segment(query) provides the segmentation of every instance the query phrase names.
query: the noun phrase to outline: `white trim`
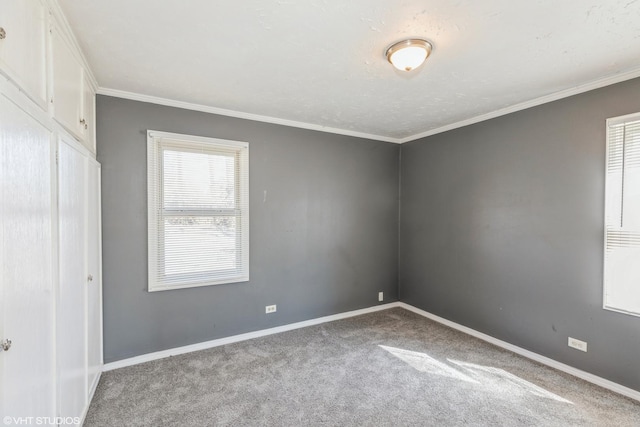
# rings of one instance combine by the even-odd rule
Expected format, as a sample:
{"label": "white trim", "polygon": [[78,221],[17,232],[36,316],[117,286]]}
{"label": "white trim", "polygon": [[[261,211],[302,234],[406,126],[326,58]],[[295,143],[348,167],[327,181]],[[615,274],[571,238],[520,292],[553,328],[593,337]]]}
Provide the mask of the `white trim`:
{"label": "white trim", "polygon": [[401,302],[390,303],[313,319],[276,327],[223,338],[142,355],[105,364],[102,368],[104,372],[148,362],[174,356],[257,338],[297,329],[398,307],[402,308],[469,335],[568,374],[635,400],[640,401],[640,392],[603,378],[570,366],[501,340],[425,311],[411,305]]}
{"label": "white trim", "polygon": [[[249,144],[245,142],[157,131],[147,130],[147,174],[148,216],[148,292],[163,291],[249,281],[249,255],[250,251],[249,222]],[[234,211],[234,216],[239,222],[239,236],[236,245],[235,255],[239,260],[234,267],[228,267],[224,270],[217,270],[214,265],[206,264],[212,271],[193,274],[177,273],[171,278],[165,272],[160,262],[165,258],[161,251],[165,249],[164,216],[166,212],[163,201],[165,171],[163,157],[165,150],[217,155],[222,153],[233,158],[236,164],[232,170],[237,183],[234,189],[238,204],[228,210]],[[179,243],[175,248],[186,249],[183,243]],[[212,212],[216,210],[201,208],[203,212]]]}
{"label": "white trim", "polygon": [[613,126],[622,124],[628,122],[634,122],[640,120],[640,113],[632,113],[626,115],[609,118],[606,120],[606,124],[607,128]]}
{"label": "white trim", "polygon": [[314,124],[231,110],[199,104],[192,103],[102,87],[98,87],[97,94],[110,96],[144,102],[202,112],[293,127],[323,132],[400,144],[409,142],[462,127],[488,120],[519,111],[607,86],[640,77],[640,67],[629,71],[602,78],[580,85],[487,113],[403,138],[397,138],[323,126]]}
{"label": "white trim", "polygon": [[181,142],[185,141],[192,142],[204,143],[209,145],[213,145],[224,148],[228,148],[230,146],[237,148],[248,148],[249,146],[248,142],[231,140],[208,137],[193,135],[174,133],[151,130],[147,130],[148,137],[156,139],[164,139],[177,141]]}
{"label": "white trim", "polygon": [[297,128],[360,138],[376,140],[393,143],[400,143],[399,139],[395,138],[342,129],[335,128],[309,123],[238,111],[170,99],[120,90],[102,87],[98,87],[97,94],[161,105],[189,110],[197,111],[237,118],[274,124]]}
{"label": "white trim", "polygon": [[530,100],[491,112],[477,116],[430,130],[404,138],[398,140],[400,144],[441,133],[458,128],[481,122],[512,113],[558,100],[614,84],[640,77],[640,67],[633,70],[598,79],[594,81]]}
{"label": "white trim", "polygon": [[34,120],[49,132],[54,132],[55,128],[52,124],[52,120],[47,111],[44,110],[34,103],[32,99],[26,96],[20,88],[15,85],[7,78],[3,75],[0,75],[0,96],[4,97],[27,114]]}
{"label": "white trim", "polygon": [[[612,266],[617,263],[609,258],[613,253],[617,253],[621,248],[609,248],[610,233],[632,233],[638,230],[621,223],[622,218],[615,215],[616,224],[612,224],[610,218],[620,208],[620,214],[623,215],[625,202],[626,186],[625,164],[628,157],[633,155],[625,154],[625,137],[628,125],[635,131],[640,123],[640,113],[633,113],[622,116],[607,118],[606,123],[605,184],[603,266],[603,309],[632,316],[640,317],[640,310],[632,304],[636,299],[632,291],[625,291],[625,301],[611,301],[609,296],[616,287],[619,293],[621,289],[615,285],[614,277],[624,276],[625,274],[611,276],[611,269],[620,273],[626,269],[620,271]],[[622,144],[623,148],[620,160],[622,169],[618,183],[615,172],[610,170],[610,162],[618,157],[611,158],[612,145]],[[629,242],[629,246],[638,248],[636,244]],[[614,241],[619,239],[622,237],[615,237]],[[628,182],[633,188],[632,182]]]}
{"label": "white trim", "polygon": [[105,364],[102,371],[108,371],[121,368],[178,355],[211,348],[257,338],[320,324],[384,310],[400,306],[399,301],[357,310],[322,317],[257,331],[232,336],[157,352],[142,355]]}
{"label": "white trim", "polygon": [[98,373],[94,382],[91,386],[89,392],[88,396],[87,403],[84,408],[82,415],[80,418],[81,420],[80,425],[83,426],[85,422],[87,414],[96,391],[103,371],[101,369]]}
{"label": "white trim", "polygon": [[506,342],[470,328],[443,318],[410,305],[405,303],[399,302],[398,306],[449,327],[487,342],[522,356],[584,380],[635,400],[640,401],[640,391],[626,387],[614,382],[592,374],[557,361]]}

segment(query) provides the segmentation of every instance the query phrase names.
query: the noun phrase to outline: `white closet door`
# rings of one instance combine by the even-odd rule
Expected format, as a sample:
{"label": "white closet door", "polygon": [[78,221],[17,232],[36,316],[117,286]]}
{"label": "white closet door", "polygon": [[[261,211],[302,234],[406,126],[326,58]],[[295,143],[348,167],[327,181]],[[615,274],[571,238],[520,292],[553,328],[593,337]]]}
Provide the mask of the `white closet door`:
{"label": "white closet door", "polygon": [[55,417],[54,303],[52,221],[53,217],[52,184],[52,142],[50,132],[0,94],[0,340],[9,339],[13,342],[9,351],[0,351],[0,415],[14,417]]}
{"label": "white closet door", "polygon": [[100,199],[100,164],[92,160],[88,160],[88,182],[87,248],[87,265],[88,271],[87,282],[87,309],[88,371],[88,385],[89,397],[96,386],[102,366],[102,290],[100,261],[101,257]]}
{"label": "white closet door", "polygon": [[59,385],[59,417],[82,417],[87,398],[87,385],[86,368],[87,364],[86,339],[86,298],[87,292],[86,252],[85,248],[87,225],[85,220],[87,173],[87,158],[81,153],[67,144],[61,137],[58,149],[58,204],[59,226],[59,287],[57,311],[58,315],[57,336],[57,350]]}

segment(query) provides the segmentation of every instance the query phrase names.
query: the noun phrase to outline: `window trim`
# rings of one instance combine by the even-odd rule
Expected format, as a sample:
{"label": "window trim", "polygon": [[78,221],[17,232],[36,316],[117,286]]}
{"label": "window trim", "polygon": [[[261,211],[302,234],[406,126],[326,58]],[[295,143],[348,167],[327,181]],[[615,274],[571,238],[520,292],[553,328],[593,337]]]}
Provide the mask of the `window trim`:
{"label": "window trim", "polygon": [[[609,237],[608,222],[608,194],[611,176],[610,167],[610,154],[612,139],[612,128],[618,125],[623,125],[632,122],[640,121],[640,112],[621,116],[613,117],[606,120],[606,140],[605,163],[605,176],[604,221],[603,260],[603,269],[602,308],[606,310],[633,316],[640,317],[640,312],[628,310],[618,307],[608,302],[607,257],[607,250]],[[624,176],[622,176],[623,181],[622,185],[624,185]]]}
{"label": "window trim", "polygon": [[[244,282],[249,280],[249,144],[245,142],[149,130],[147,130],[147,173],[148,271],[148,292],[152,292],[197,287]],[[237,184],[237,190],[238,206],[234,209],[204,209],[200,213],[213,216],[212,212],[219,211],[220,216],[231,214],[231,211],[238,211],[240,222],[237,233],[240,240],[238,267],[231,270],[234,274],[217,278],[206,278],[198,279],[196,275],[191,278],[185,277],[184,282],[163,281],[158,268],[161,261],[164,233],[160,231],[159,221],[163,216],[164,210],[161,204],[163,190],[163,155],[164,147],[173,147],[182,149],[186,152],[201,152],[197,147],[203,145],[210,147],[212,152],[217,150],[229,152],[233,152],[236,159],[236,170],[235,177]]]}

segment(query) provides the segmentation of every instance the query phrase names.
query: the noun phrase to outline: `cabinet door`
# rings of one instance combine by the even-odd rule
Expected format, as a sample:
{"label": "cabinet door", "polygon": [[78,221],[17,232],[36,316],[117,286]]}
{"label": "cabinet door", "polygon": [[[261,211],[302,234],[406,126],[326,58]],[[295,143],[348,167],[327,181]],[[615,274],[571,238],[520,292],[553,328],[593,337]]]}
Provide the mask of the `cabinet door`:
{"label": "cabinet door", "polygon": [[84,143],[91,152],[96,153],[95,138],[95,94],[92,87],[89,83],[89,79],[85,77],[83,83],[83,91],[82,120],[81,124],[84,126],[83,139]]}
{"label": "cabinet door", "polygon": [[14,417],[55,417],[55,368],[52,350],[55,346],[54,337],[54,299],[52,222],[53,218],[52,156],[50,132],[0,94],[0,260],[0,340],[10,339],[12,344],[9,350],[0,352],[0,415]]}
{"label": "cabinet door", "polygon": [[72,134],[75,138],[82,139],[85,130],[82,121],[81,102],[83,95],[83,70],[81,65],[74,55],[72,50],[56,29],[52,36],[53,74],[53,98],[54,118]]}
{"label": "cabinet door", "polygon": [[46,47],[48,23],[48,11],[40,0],[19,1],[13,0],[0,0],[0,49],[0,71],[22,88],[25,93],[43,109],[47,110],[46,75]]}
{"label": "cabinet door", "polygon": [[87,402],[86,335],[86,298],[87,282],[86,259],[86,241],[87,225],[85,219],[86,213],[87,158],[81,153],[61,139],[58,148],[58,210],[59,232],[59,282],[57,312],[57,342],[59,417],[81,417]]}
{"label": "cabinet door", "polygon": [[88,391],[90,396],[95,389],[102,367],[102,292],[101,267],[100,185],[100,164],[91,159],[88,162],[88,191],[87,196],[88,200],[87,221],[87,266],[88,272],[87,283],[87,336],[88,346],[87,350],[88,370]]}

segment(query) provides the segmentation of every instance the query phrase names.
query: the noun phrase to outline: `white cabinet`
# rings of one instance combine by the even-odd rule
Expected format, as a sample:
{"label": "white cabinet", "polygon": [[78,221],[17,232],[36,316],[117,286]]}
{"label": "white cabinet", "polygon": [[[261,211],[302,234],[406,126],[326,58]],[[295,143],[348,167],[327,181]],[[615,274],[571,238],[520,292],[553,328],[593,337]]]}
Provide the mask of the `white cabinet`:
{"label": "white cabinet", "polygon": [[54,169],[51,132],[0,94],[0,260],[0,341],[7,339],[12,341],[9,351],[0,351],[0,415],[14,417],[56,417],[55,403],[54,264],[53,252],[54,242],[53,222],[54,216],[53,202],[54,190],[52,176]]}
{"label": "white cabinet", "polygon": [[83,79],[83,71],[81,63],[77,60],[72,50],[58,30],[54,29],[52,33],[53,81],[53,98],[54,118],[76,138],[81,139],[84,131],[84,124],[81,120],[83,115],[81,109],[84,92]]}
{"label": "white cabinet", "polygon": [[95,152],[94,133],[95,125],[94,121],[95,111],[95,94],[85,70],[70,46],[59,31],[55,27],[52,34],[53,78],[53,105],[54,117],[63,127],[92,151]]}
{"label": "white cabinet", "polygon": [[47,9],[41,0],[0,0],[0,71],[13,81],[35,102],[43,109],[47,110],[47,69],[46,64],[47,54],[47,39],[49,14]]}
{"label": "white cabinet", "polygon": [[86,355],[87,339],[85,306],[87,290],[85,271],[85,252],[86,228],[85,208],[87,203],[86,196],[86,157],[66,143],[60,142],[58,149],[58,216],[59,238],[59,286],[57,306],[57,342],[59,413],[65,417],[80,417],[87,403]]}
{"label": "white cabinet", "polygon": [[96,153],[95,136],[95,92],[84,72],[83,73],[84,77],[83,82],[83,89],[82,106],[81,110],[82,114],[81,123],[83,126],[83,130],[82,139],[85,145],[92,153]]}
{"label": "white cabinet", "polygon": [[[64,31],[64,26],[51,16],[46,0],[0,0],[0,71],[44,111],[51,111],[55,120],[68,132],[95,154],[95,92],[90,73],[84,67],[81,54],[70,40],[69,31]],[[49,40],[52,48],[49,56]]]}
{"label": "white cabinet", "polygon": [[92,159],[88,159],[87,176],[87,257],[87,357],[87,388],[89,396],[93,395],[103,365],[102,303],[101,236],[101,165]]}
{"label": "white cabinet", "polygon": [[58,148],[58,189],[59,274],[57,341],[59,413],[63,416],[82,417],[88,405],[88,399],[96,385],[102,365],[102,338],[100,248],[99,192],[100,174],[99,164],[75,148],[73,143],[61,138]]}
{"label": "white cabinet", "polygon": [[11,424],[26,423],[18,417],[76,417],[79,423],[85,414],[102,369],[102,339],[100,221],[100,166],[95,159],[95,86],[68,29],[55,3],[45,0],[0,0],[0,73],[4,75],[0,80],[0,340],[10,339],[12,344],[8,351],[0,351],[0,415],[13,417]]}
{"label": "white cabinet", "polygon": [[102,318],[100,186],[100,166],[83,146],[64,134],[59,134],[57,144],[53,143],[54,133],[47,127],[54,127],[45,114],[37,120],[0,93],[0,260],[0,343],[6,339],[11,340],[11,347],[6,351],[0,351],[0,415],[14,417],[73,417],[80,421],[85,414],[102,369]]}

